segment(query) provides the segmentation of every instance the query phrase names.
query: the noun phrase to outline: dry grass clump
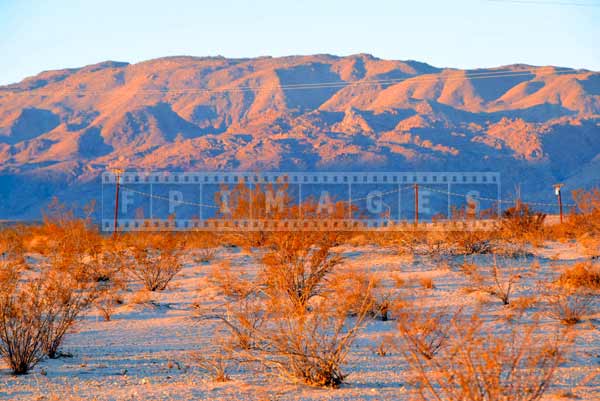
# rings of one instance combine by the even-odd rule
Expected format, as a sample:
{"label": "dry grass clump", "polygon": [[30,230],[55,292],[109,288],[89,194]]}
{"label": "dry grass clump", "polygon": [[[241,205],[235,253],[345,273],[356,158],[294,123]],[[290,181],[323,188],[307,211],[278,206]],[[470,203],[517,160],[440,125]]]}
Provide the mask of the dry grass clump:
{"label": "dry grass clump", "polygon": [[503,400],[530,401],[539,400],[551,384],[555,371],[563,356],[564,346],[555,338],[550,338],[535,324],[523,325],[510,323],[502,327],[488,327],[478,317],[468,318],[446,318],[446,344],[433,356],[422,352],[419,343],[408,342],[403,349],[407,360],[415,377],[419,397],[424,400],[451,400],[460,401]]}
{"label": "dry grass clump", "polygon": [[589,262],[578,263],[567,269],[550,285],[544,291],[547,302],[548,312],[551,317],[567,325],[572,325],[580,322],[587,316],[593,313],[597,305],[598,293],[600,289],[600,272],[597,266]]}

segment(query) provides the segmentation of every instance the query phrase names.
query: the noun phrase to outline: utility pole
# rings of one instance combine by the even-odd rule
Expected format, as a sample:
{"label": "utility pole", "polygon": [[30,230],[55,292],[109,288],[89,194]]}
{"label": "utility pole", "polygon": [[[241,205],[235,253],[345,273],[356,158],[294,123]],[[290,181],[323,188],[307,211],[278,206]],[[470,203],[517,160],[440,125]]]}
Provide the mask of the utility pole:
{"label": "utility pole", "polygon": [[114,223],[113,238],[116,238],[118,231],[118,210],[119,204],[120,182],[120,177],[123,171],[120,169],[114,169],[113,172],[115,174],[116,184],[115,204],[114,215]]}
{"label": "utility pole", "polygon": [[561,190],[564,184],[554,184],[553,186],[555,190],[555,195],[557,196],[558,200],[559,210],[560,222],[562,225],[563,221],[563,208]]}
{"label": "utility pole", "polygon": [[416,182],[414,185],[415,206],[415,215],[414,219],[415,225],[418,225],[419,221],[419,190],[418,185]]}

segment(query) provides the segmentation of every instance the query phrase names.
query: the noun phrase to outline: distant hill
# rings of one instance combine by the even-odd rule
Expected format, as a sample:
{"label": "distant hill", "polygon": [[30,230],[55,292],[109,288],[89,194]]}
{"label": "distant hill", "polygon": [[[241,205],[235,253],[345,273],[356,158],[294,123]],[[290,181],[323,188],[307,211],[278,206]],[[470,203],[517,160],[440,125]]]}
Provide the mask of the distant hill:
{"label": "distant hill", "polygon": [[0,87],[0,218],[34,217],[53,194],[69,201],[83,201],[99,194],[98,174],[114,165],[131,170],[354,170],[501,171],[507,192],[520,182],[523,196],[542,200],[552,196],[550,183],[567,182],[567,189],[600,184],[600,73],[566,68],[517,65],[471,70],[437,68],[420,62],[384,60],[363,54],[344,57],[324,55],[245,59],[169,57],[133,64],[109,61],[80,68],[44,72],[15,84]]}

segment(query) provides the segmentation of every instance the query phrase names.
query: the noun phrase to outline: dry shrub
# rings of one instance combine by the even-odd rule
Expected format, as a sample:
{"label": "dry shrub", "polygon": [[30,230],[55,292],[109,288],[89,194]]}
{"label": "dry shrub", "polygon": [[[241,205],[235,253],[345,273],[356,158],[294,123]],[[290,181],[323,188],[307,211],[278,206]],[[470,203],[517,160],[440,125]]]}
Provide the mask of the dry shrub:
{"label": "dry shrub", "polygon": [[213,381],[220,382],[225,382],[230,380],[229,371],[231,368],[233,356],[232,351],[222,340],[222,336],[220,335],[225,333],[218,333],[218,335],[213,338],[213,345],[212,349],[208,350],[205,349],[192,355],[193,359],[197,366],[209,376]]}
{"label": "dry shrub", "polygon": [[398,247],[398,250],[401,255],[414,255],[422,253],[422,249],[427,240],[425,232],[419,231],[405,230],[407,231],[399,231],[392,234],[396,243]]}
{"label": "dry shrub", "polygon": [[480,319],[474,317],[470,319],[462,318],[448,318],[447,343],[432,357],[423,354],[417,346],[411,345],[404,347],[405,355],[417,381],[418,394],[422,400],[447,400],[464,401],[499,400],[530,401],[539,400],[550,385],[557,367],[562,359],[564,347],[558,340],[558,336],[551,338],[534,323],[526,326],[510,323],[502,327],[486,327]]}
{"label": "dry shrub", "polygon": [[324,298],[309,310],[299,308],[286,302],[271,306],[270,319],[255,334],[260,348],[251,355],[266,366],[279,372],[282,376],[311,385],[327,387],[338,387],[346,377],[342,367],[347,355],[370,306],[366,300],[357,316],[350,318],[351,306],[337,298]]}
{"label": "dry shrub", "polygon": [[384,357],[389,355],[396,346],[396,341],[392,334],[389,333],[381,337],[381,339],[377,342],[375,346],[370,347],[373,353],[379,356]]}
{"label": "dry shrub", "polygon": [[94,305],[100,312],[102,316],[105,321],[110,321],[113,315],[116,308],[124,303],[123,298],[116,287],[108,285],[104,286],[100,286],[95,297],[94,301]]}
{"label": "dry shrub", "polygon": [[209,277],[209,282],[218,289],[225,300],[224,304],[207,310],[200,305],[196,306],[199,316],[203,319],[219,319],[227,328],[231,338],[228,345],[232,348],[246,350],[256,347],[254,334],[265,321],[265,308],[264,304],[265,298],[259,284],[245,277],[244,272],[232,272],[229,262],[224,262],[213,269]]}
{"label": "dry shrub", "polygon": [[93,295],[86,286],[79,283],[71,276],[54,272],[44,273],[32,278],[25,278],[19,272],[3,278],[2,285],[3,289],[0,295],[0,354],[7,362],[15,374],[25,374],[47,355],[52,358],[58,356],[58,349],[66,333],[73,325],[77,317],[89,304]]}
{"label": "dry shrub", "polygon": [[401,310],[398,315],[398,329],[405,346],[413,352],[419,353],[421,357],[428,359],[432,359],[441,349],[447,342],[452,323],[460,314],[460,309],[453,313],[449,313],[448,308],[411,308]]}
{"label": "dry shrub", "polygon": [[[16,226],[18,227],[4,228],[0,228],[0,262],[4,261],[13,260],[16,258],[23,258],[25,251],[24,239],[25,231],[24,227]],[[17,262],[24,262],[24,260],[20,260]]]}
{"label": "dry shrub", "polygon": [[463,268],[477,289],[485,292],[499,299],[505,305],[509,305],[513,291],[515,286],[525,275],[529,274],[524,263],[520,263],[519,260],[512,260],[512,258],[504,258],[497,255],[493,255],[493,263],[489,266],[481,266],[474,264],[464,264]]}
{"label": "dry shrub", "polygon": [[221,348],[214,352],[209,352],[203,351],[200,353],[196,354],[195,359],[196,364],[211,377],[211,379],[217,382],[225,382],[230,380],[228,369],[230,362],[231,354],[223,349]]}
{"label": "dry shrub", "polygon": [[582,245],[590,257],[600,257],[600,189],[597,188],[589,191],[579,190],[573,191],[572,196],[577,206],[569,215],[564,224],[556,227],[555,231],[559,238],[575,239]]}
{"label": "dry shrub", "polygon": [[223,239],[222,236],[212,232],[198,231],[194,231],[190,232],[186,232],[184,241],[186,249],[192,254],[192,258],[195,263],[209,263],[215,258],[218,247]]}
{"label": "dry shrub", "polygon": [[[24,333],[37,332],[36,338],[43,343],[43,350],[49,357],[54,358],[59,356],[58,350],[66,333],[74,324],[78,317],[91,303],[97,295],[98,278],[96,274],[102,267],[102,241],[97,231],[92,226],[89,218],[81,219],[75,218],[73,213],[55,201],[45,215],[43,225],[32,230],[46,240],[38,242],[39,249],[45,257],[39,265],[28,268],[27,274],[19,274],[19,278],[4,296],[7,318],[3,323],[8,327],[23,327]],[[14,302],[17,298],[23,300],[23,306],[15,308]],[[14,368],[23,374],[23,369],[27,369],[26,364]],[[6,335],[5,344],[17,340]],[[28,301],[27,296],[34,296],[40,299]],[[25,262],[25,258],[21,256],[13,259]],[[87,208],[86,213],[91,214],[91,209]]]}
{"label": "dry shrub", "polygon": [[208,277],[209,282],[220,290],[222,294],[233,299],[240,299],[256,289],[256,283],[246,277],[244,273],[240,271],[232,271],[230,261],[224,261],[212,269]]}
{"label": "dry shrub", "polygon": [[[242,219],[252,219],[259,220],[263,219],[278,220],[291,217],[294,209],[292,205],[293,201],[287,189],[287,184],[282,183],[250,186],[246,183],[241,183],[230,189],[225,186],[215,195],[215,199],[221,213],[220,218]],[[226,237],[228,241],[247,249],[264,246],[271,236],[270,231],[256,230],[227,233]],[[282,195],[280,204],[275,200],[271,205],[268,200],[276,198],[280,194]],[[227,203],[224,203],[223,193],[228,191]]]}
{"label": "dry shrub", "polygon": [[0,354],[7,363],[14,374],[25,374],[46,356],[46,346],[49,335],[51,321],[45,318],[46,308],[39,283],[31,283],[17,289],[16,287],[9,290],[4,289],[0,302]]}
{"label": "dry shrub", "polygon": [[594,310],[594,305],[597,295],[587,290],[577,289],[553,288],[546,293],[546,297],[548,305],[548,315],[566,325],[573,325],[581,322],[584,317],[590,315]]}
{"label": "dry shrub", "polygon": [[[56,322],[56,338],[49,351],[51,358],[55,355],[65,333],[72,325],[80,312],[92,304],[100,311],[105,320],[109,320],[116,305],[122,301],[119,293],[126,285],[123,275],[123,265],[126,261],[126,249],[120,241],[101,237],[89,218],[79,219],[74,217],[74,213],[55,201],[44,217],[44,223],[38,231],[47,238],[46,245],[41,251],[46,254],[48,264],[42,268],[51,277],[57,277],[62,281],[61,286],[65,300],[70,296],[70,303],[64,303],[65,311],[61,314],[62,320]],[[71,287],[70,293],[67,293],[66,287]],[[91,210],[87,209],[88,217]]]}
{"label": "dry shrub", "polygon": [[131,260],[126,266],[132,276],[142,281],[146,289],[150,291],[160,291],[164,290],[172,279],[183,267],[179,257],[180,252],[184,245],[181,240],[176,235],[164,233],[158,234],[137,233],[127,238]]}
{"label": "dry shrub", "polygon": [[372,284],[367,283],[365,288],[362,276],[332,274],[332,268],[340,263],[340,258],[330,251],[337,237],[332,233],[314,232],[292,233],[285,232],[269,239],[269,247],[264,259],[263,270],[253,281],[238,273],[222,268],[209,279],[220,288],[225,298],[224,306],[208,311],[200,310],[204,318],[218,318],[234,339],[232,349],[242,360],[253,361],[289,379],[317,386],[338,387],[346,376],[341,368],[362,323],[372,307]]}
{"label": "dry shrub", "polygon": [[128,303],[133,305],[146,306],[154,305],[155,301],[153,297],[154,293],[145,288],[143,288],[131,295],[128,300]]}
{"label": "dry shrub", "polygon": [[338,294],[345,294],[345,302],[350,305],[349,310],[352,316],[356,316],[361,313],[361,309],[366,299],[371,307],[368,313],[369,317],[383,321],[388,321],[391,317],[391,313],[395,310],[402,304],[401,295],[397,288],[404,282],[395,280],[387,281],[377,278],[370,272],[354,268],[334,272],[327,279],[325,296],[335,297]]}
{"label": "dry shrub", "polygon": [[440,231],[433,230],[435,231],[429,231],[424,233],[425,238],[424,245],[421,252],[427,256],[436,260],[446,257],[451,255],[453,250],[447,238],[447,233]]}
{"label": "dry shrub", "polygon": [[216,252],[216,248],[200,248],[195,251],[194,258],[194,262],[197,263],[209,263],[215,258]]}
{"label": "dry shrub", "polygon": [[322,290],[324,278],[341,262],[341,258],[330,251],[337,244],[338,234],[334,232],[281,232],[276,236],[271,237],[268,245],[270,249],[263,257],[263,262],[265,267],[261,277],[266,285],[267,290],[275,294],[288,297],[291,302],[301,308],[306,307],[310,298],[320,294]]}
{"label": "dry shrub", "polygon": [[96,288],[88,282],[82,282],[72,275],[54,272],[50,272],[47,276],[42,276],[39,280],[43,282],[42,286],[44,290],[42,295],[49,308],[47,312],[51,318],[49,324],[49,335],[46,342],[46,352],[51,359],[59,356],[58,350],[66,333],[74,324],[79,315],[90,305],[96,296]]}
{"label": "dry shrub", "polygon": [[420,285],[425,289],[434,289],[436,288],[432,278],[428,277],[423,277],[419,279],[419,281]]}
{"label": "dry shrub", "polygon": [[546,215],[542,213],[533,211],[527,204],[517,201],[515,206],[507,209],[503,212],[500,227],[500,237],[510,243],[523,245],[528,242],[531,243],[538,243],[543,239],[544,231],[544,222]]}
{"label": "dry shrub", "polygon": [[589,262],[582,262],[574,265],[563,272],[556,282],[557,285],[573,289],[580,288],[592,290],[600,290],[600,269],[598,265],[595,265]]}
{"label": "dry shrub", "polygon": [[454,248],[454,253],[462,255],[484,254],[491,253],[493,249],[493,243],[495,232],[489,231],[482,231],[463,230],[459,231],[455,231],[447,233],[447,239],[448,243],[452,244]]}

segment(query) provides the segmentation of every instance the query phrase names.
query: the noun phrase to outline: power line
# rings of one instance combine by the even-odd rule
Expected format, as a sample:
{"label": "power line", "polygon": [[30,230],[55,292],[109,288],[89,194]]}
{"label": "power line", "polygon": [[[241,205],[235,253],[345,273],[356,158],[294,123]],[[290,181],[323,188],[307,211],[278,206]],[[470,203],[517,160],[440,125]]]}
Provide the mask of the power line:
{"label": "power line", "polygon": [[[474,195],[469,195],[446,191],[429,187],[421,187],[431,191],[453,196],[458,197],[465,198],[469,197],[475,199],[493,202],[497,202],[503,204],[515,204],[518,200],[505,200],[494,198],[485,197]],[[539,206],[556,207],[556,203],[550,203],[527,201],[521,200],[521,203],[534,206]],[[563,204],[564,206],[569,207],[576,207],[576,204]]]}
{"label": "power line", "polygon": [[[471,198],[484,201],[495,202],[502,204],[511,205],[515,204],[518,200],[506,200],[475,195],[470,195],[434,188],[427,186],[420,185],[421,189],[461,198]],[[120,185],[123,189],[142,196],[159,200],[168,201],[172,201],[168,197],[137,190],[128,186]],[[377,196],[383,196],[400,192],[407,190],[412,189],[412,185],[407,184],[405,185],[402,184],[397,188],[377,194]],[[211,205],[197,202],[193,202],[180,200],[176,202],[179,204],[191,206],[219,209],[219,206]],[[533,206],[537,206],[556,207],[556,203],[550,203],[540,202],[521,200],[521,203]],[[359,198],[354,198],[347,201],[339,201],[342,203],[353,203],[372,198],[371,195]],[[576,204],[564,204],[565,207],[576,207]]]}
{"label": "power line", "polygon": [[[466,73],[457,73],[417,76],[376,80],[342,81],[335,81],[315,83],[304,83],[280,85],[273,85],[241,86],[233,88],[210,89],[206,88],[157,89],[143,89],[127,92],[135,94],[163,94],[170,93],[185,94],[208,93],[230,93],[269,90],[279,89],[288,90],[303,90],[350,87],[354,86],[395,84],[408,81],[412,83],[445,81],[490,79],[528,76],[532,74],[541,74],[545,72],[558,74],[572,73],[576,71],[569,68],[538,67],[514,71],[493,71]],[[101,90],[73,89],[67,89],[63,88],[51,91],[34,90],[3,89],[13,93],[19,93],[28,92],[32,95],[63,94],[100,94],[118,91],[119,87]]]}

